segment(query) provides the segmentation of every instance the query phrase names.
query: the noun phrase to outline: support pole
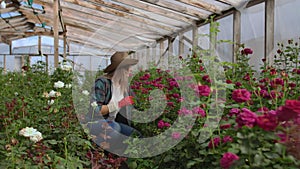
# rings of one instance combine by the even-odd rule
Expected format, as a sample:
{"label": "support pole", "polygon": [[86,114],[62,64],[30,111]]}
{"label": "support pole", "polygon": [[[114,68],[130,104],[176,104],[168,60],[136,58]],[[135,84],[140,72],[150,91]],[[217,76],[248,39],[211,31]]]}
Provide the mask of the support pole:
{"label": "support pole", "polygon": [[59,3],[58,1],[60,0],[53,0],[53,16],[54,14],[53,19],[54,19],[53,21],[53,25],[54,41],[54,67],[57,68],[58,66],[58,57],[59,53],[58,49],[59,39],[59,15],[58,11]]}
{"label": "support pole", "polygon": [[65,60],[67,56],[66,54],[67,50],[67,48],[66,50],[67,46],[66,44],[67,44],[66,38],[66,34],[63,35],[64,39],[64,55],[63,56]]}
{"label": "support pole", "polygon": [[192,32],[192,37],[193,35],[192,40],[192,46],[193,50],[196,50],[198,46],[198,27],[195,25],[193,25]]}
{"label": "support pole", "polygon": [[38,36],[38,50],[42,55],[41,44],[41,36]]}
{"label": "support pole", "polygon": [[10,40],[9,45],[9,54],[12,55],[12,42]]}
{"label": "support pole", "polygon": [[4,73],[6,73],[6,55],[4,55],[3,62]]}
{"label": "support pole", "polygon": [[233,14],[233,43],[234,41],[233,46],[233,53],[232,57],[233,55],[232,62],[235,63],[236,63],[237,59],[237,53],[239,49],[239,45],[241,42],[241,15],[240,11],[236,10],[235,10]]}
{"label": "support pole", "polygon": [[163,66],[164,62],[164,55],[163,57],[164,51],[164,41],[161,41],[160,44],[160,53],[159,57],[160,55],[159,61],[160,59],[160,64],[161,62]]}
{"label": "support pole", "polygon": [[184,53],[184,38],[183,33],[179,33],[179,52],[178,50],[179,56],[182,56]]}
{"label": "support pole", "polygon": [[265,59],[269,59],[268,56],[270,55],[274,48],[274,13],[275,1],[273,0],[269,0],[265,1],[265,42],[264,46],[265,50],[264,57]]}

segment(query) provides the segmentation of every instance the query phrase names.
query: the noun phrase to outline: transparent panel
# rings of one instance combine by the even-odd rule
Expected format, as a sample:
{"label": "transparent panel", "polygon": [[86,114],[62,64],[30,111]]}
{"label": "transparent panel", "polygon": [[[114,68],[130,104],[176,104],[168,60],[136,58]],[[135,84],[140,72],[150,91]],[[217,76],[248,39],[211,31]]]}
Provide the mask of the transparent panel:
{"label": "transparent panel", "polygon": [[199,48],[205,49],[209,49],[210,42],[209,37],[210,24],[206,24],[204,25],[199,27],[198,30],[198,45],[201,47]]}
{"label": "transparent panel", "polygon": [[15,57],[12,55],[8,55],[10,56],[6,56],[6,70],[9,71],[14,71],[15,69]]}
{"label": "transparent panel", "polygon": [[38,61],[46,62],[46,57],[44,56],[31,56],[30,59],[30,65],[37,64]]}
{"label": "transparent panel", "polygon": [[[233,16],[231,15],[226,17],[225,17],[217,21],[218,22],[220,23],[219,29],[220,31],[217,36],[217,40],[220,41],[220,40],[224,40],[232,42],[233,40]],[[218,44],[217,45],[217,51],[218,55],[222,61],[232,62],[233,51],[233,47],[232,43],[226,42],[222,42]]]}
{"label": "transparent panel", "polygon": [[4,55],[0,55],[0,68],[4,68]]}
{"label": "transparent panel", "polygon": [[9,45],[2,43],[0,43],[0,54],[9,54]]}
{"label": "transparent panel", "polygon": [[249,62],[257,71],[263,63],[261,59],[264,57],[264,36],[265,8],[265,3],[260,3],[260,4],[247,8],[242,11],[241,12],[241,42],[245,44],[245,47],[249,47],[249,48],[253,49],[253,53]]}
{"label": "transparent panel", "polygon": [[298,39],[300,36],[300,26],[299,19],[300,15],[299,11],[300,1],[298,0],[276,0],[275,3],[275,46],[277,42],[285,42],[289,39]]}

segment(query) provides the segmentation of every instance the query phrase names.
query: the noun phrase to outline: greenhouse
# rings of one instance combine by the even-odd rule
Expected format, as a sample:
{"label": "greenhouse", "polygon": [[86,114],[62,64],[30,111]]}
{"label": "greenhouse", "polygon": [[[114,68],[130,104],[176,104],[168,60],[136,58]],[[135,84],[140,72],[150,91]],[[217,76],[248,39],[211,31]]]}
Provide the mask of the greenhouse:
{"label": "greenhouse", "polygon": [[0,118],[0,168],[11,169],[163,169],[197,169],[201,168],[214,169],[295,169],[300,168],[300,49],[299,0],[47,0],[0,0]]}

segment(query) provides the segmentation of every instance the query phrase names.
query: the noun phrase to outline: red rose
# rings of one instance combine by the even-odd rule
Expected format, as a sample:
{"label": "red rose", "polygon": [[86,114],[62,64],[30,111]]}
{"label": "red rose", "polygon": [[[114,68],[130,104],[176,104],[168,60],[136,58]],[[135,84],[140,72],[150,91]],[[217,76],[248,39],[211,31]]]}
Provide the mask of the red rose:
{"label": "red rose", "polygon": [[268,112],[261,116],[258,116],[257,121],[257,125],[261,128],[267,131],[271,131],[275,130],[278,125],[277,117],[276,116],[276,112],[272,110]]}
{"label": "red rose", "polygon": [[220,164],[223,169],[229,169],[232,164],[237,160],[239,160],[239,158],[236,154],[229,152],[225,153],[224,152],[223,156],[220,161]]}
{"label": "red rose", "polygon": [[277,114],[279,122],[280,121],[287,121],[293,119],[295,119],[298,115],[299,113],[300,115],[300,101],[296,100],[286,100],[286,101],[285,105],[282,106],[277,109]]}
{"label": "red rose", "polygon": [[245,102],[251,99],[251,93],[246,89],[237,89],[233,91],[232,94],[232,99],[237,102],[240,103]]}

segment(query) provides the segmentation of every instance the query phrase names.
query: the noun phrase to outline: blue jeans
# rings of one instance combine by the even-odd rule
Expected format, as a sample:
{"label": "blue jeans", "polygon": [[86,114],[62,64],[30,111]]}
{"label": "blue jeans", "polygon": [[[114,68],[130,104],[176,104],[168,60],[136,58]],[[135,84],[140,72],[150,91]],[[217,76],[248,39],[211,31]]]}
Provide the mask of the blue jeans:
{"label": "blue jeans", "polygon": [[115,133],[120,133],[126,136],[130,136],[133,134],[140,137],[141,135],[141,133],[137,130],[132,127],[122,123],[119,123],[115,121],[108,120],[102,119],[104,120],[100,120],[94,123],[89,124],[90,132],[91,134],[96,135],[105,129],[104,125],[108,124],[113,130],[110,130],[106,133],[112,137],[113,137],[117,134]]}

